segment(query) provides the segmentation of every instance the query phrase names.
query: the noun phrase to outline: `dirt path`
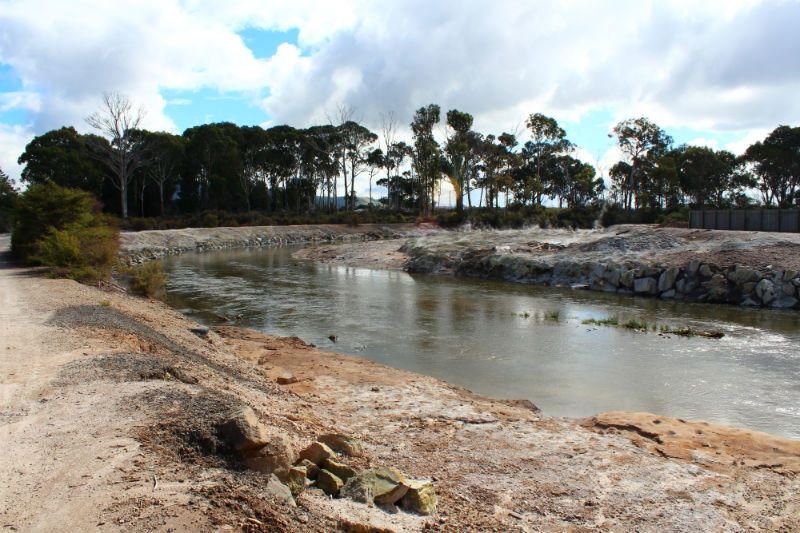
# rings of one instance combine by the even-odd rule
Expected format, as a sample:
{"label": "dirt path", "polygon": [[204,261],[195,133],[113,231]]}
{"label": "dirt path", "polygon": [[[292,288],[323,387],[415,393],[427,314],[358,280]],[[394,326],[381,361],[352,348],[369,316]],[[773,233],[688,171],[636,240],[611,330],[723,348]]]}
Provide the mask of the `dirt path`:
{"label": "dirt path", "polygon": [[[752,529],[787,531],[800,530],[800,443],[756,433],[638,413],[611,413],[580,422],[541,416],[528,405],[491,400],[428,377],[389,368],[365,360],[319,351],[297,339],[277,338],[230,327],[199,336],[189,330],[197,325],[160,303],[44,277],[28,269],[13,268],[2,258],[0,279],[0,479],[0,521],[3,531],[455,531],[740,531]],[[427,517],[330,498],[317,489],[306,490],[293,502],[280,497],[268,476],[248,470],[227,452],[216,428],[229,411],[249,406],[276,439],[296,452],[322,433],[342,433],[363,441],[364,456],[348,460],[353,467],[394,466],[413,477],[433,479],[439,502],[437,514]],[[288,386],[275,383],[290,374]]]}

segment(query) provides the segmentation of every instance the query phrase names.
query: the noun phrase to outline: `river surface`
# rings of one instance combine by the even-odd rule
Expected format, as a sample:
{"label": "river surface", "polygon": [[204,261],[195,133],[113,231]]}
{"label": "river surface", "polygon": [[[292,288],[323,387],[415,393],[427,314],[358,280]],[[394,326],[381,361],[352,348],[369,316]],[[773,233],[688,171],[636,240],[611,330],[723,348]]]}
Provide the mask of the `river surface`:
{"label": "river surface", "polygon": [[[335,266],[291,259],[292,247],[184,255],[167,259],[168,297],[174,307],[206,324],[224,323],[220,316],[230,317],[234,324],[273,334],[297,336],[324,349],[362,356],[388,365],[433,376],[492,397],[530,399],[548,415],[581,417],[611,410],[646,411],[669,416],[706,420],[800,439],[800,313],[678,303],[470,279]],[[582,324],[585,319],[619,317],[620,323],[632,318],[666,326],[722,330],[723,339],[686,338]]]}

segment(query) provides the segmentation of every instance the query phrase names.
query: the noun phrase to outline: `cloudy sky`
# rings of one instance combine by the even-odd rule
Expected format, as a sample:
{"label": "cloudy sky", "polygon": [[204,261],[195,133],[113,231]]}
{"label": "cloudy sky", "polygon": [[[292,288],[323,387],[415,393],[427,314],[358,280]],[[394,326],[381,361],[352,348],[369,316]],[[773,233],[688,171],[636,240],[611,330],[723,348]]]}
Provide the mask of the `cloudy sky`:
{"label": "cloudy sky", "polygon": [[352,107],[360,121],[377,128],[381,113],[391,111],[406,125],[417,107],[430,103],[472,112],[482,133],[523,130],[526,115],[540,111],[555,117],[581,149],[581,156],[606,168],[614,160],[613,141],[606,134],[617,120],[646,114],[679,141],[740,151],[779,124],[800,124],[800,0],[435,0],[260,0],[242,1],[114,0],[0,0],[0,166],[14,178],[20,174],[16,160],[32,136],[69,124],[87,132],[84,117],[97,108],[103,91],[124,92],[146,109],[146,127],[181,132],[189,126],[215,121],[268,125],[326,123],[340,103]]}

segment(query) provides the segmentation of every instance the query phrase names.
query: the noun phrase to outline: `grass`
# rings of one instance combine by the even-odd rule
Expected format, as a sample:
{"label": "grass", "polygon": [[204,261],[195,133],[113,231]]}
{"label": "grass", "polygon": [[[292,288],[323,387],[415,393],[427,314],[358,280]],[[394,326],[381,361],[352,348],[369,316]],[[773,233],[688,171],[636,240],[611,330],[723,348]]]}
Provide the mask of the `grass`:
{"label": "grass", "polygon": [[616,327],[620,327],[634,331],[643,333],[652,332],[657,332],[664,335],[673,335],[687,337],[700,337],[718,339],[724,337],[724,333],[717,330],[702,330],[693,328],[686,326],[675,328],[655,323],[651,323],[641,320],[631,319],[621,323],[617,317],[608,317],[603,319],[586,319],[581,322],[585,325],[590,325]]}
{"label": "grass", "polygon": [[560,311],[556,310],[557,311],[552,311],[548,312],[545,316],[545,319],[549,321],[559,322],[560,320]]}
{"label": "grass", "polygon": [[102,307],[109,307],[111,306],[111,302],[108,300],[104,300],[106,299],[99,301],[99,305]]}

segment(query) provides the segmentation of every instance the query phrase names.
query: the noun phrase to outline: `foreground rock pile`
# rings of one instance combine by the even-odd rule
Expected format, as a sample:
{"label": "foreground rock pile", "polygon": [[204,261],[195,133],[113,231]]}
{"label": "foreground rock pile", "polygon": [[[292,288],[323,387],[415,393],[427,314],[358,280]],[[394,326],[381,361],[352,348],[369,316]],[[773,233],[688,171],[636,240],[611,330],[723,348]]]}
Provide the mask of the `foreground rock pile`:
{"label": "foreground rock pile", "polygon": [[347,464],[346,458],[363,457],[363,447],[358,440],[339,434],[322,434],[316,440],[296,454],[289,439],[284,435],[271,431],[259,421],[257,415],[247,406],[228,415],[218,428],[219,435],[249,469],[264,473],[267,477],[267,493],[294,506],[294,499],[307,489],[312,488],[317,489],[334,498],[343,497],[358,502],[390,509],[398,508],[421,515],[432,515],[436,510],[437,499],[432,483],[427,480],[417,480],[409,478],[396,468],[388,467],[369,468],[359,471]]}

